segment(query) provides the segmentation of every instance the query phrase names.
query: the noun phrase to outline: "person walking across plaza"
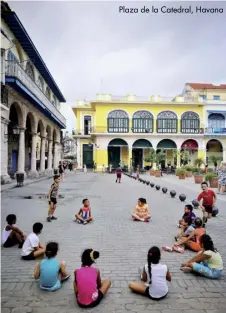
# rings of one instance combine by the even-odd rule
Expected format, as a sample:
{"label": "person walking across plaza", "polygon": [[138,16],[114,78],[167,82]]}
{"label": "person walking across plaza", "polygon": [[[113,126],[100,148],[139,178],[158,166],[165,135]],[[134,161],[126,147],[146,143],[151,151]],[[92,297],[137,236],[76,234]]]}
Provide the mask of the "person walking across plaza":
{"label": "person walking across plaza", "polygon": [[145,296],[152,300],[156,300],[158,301],[165,298],[168,294],[168,290],[167,281],[171,281],[171,274],[168,269],[166,265],[160,263],[161,255],[160,248],[154,246],[149,249],[147,256],[147,262],[145,265],[141,274],[141,278],[143,282],[131,282],[128,287],[134,292]]}
{"label": "person walking across plaza", "polygon": [[18,248],[22,248],[22,246],[25,240],[25,235],[19,228],[15,226],[16,222],[16,215],[14,214],[9,214],[6,218],[7,225],[4,228],[2,234],[2,242],[4,247],[6,248],[11,247],[17,244],[18,244]]}
{"label": "person walking across plaza", "polygon": [[203,212],[203,223],[205,224],[207,221],[209,217],[209,220],[212,216],[213,208],[215,204],[216,200],[216,195],[214,191],[208,188],[208,186],[207,182],[203,182],[201,185],[202,191],[198,196],[197,200],[199,201],[199,204]]}
{"label": "person walking across plaza", "polygon": [[44,256],[45,251],[46,251],[44,246],[41,245],[39,239],[38,235],[40,234],[43,228],[43,224],[38,222],[33,225],[33,232],[28,235],[22,247],[21,256],[23,260],[35,260],[36,258]]}
{"label": "person walking across plaza", "polygon": [[100,271],[91,265],[96,262],[94,261],[99,258],[99,252],[92,249],[86,249],[83,253],[81,259],[82,264],[81,268],[75,270],[74,275],[74,291],[79,307],[84,308],[91,308],[95,307],[99,304],[110,287],[112,281],[108,280],[101,280]]}
{"label": "person walking across plaza", "polygon": [[116,183],[119,183],[117,182],[121,183],[122,172],[122,168],[119,166],[116,170]]}
{"label": "person walking across plaza", "polygon": [[57,200],[59,189],[59,185],[61,180],[60,179],[60,175],[55,175],[54,178],[54,183],[51,185],[48,198],[49,204],[49,208],[48,213],[47,222],[52,222],[50,221],[55,220],[58,218],[54,216],[54,213],[56,209]]}

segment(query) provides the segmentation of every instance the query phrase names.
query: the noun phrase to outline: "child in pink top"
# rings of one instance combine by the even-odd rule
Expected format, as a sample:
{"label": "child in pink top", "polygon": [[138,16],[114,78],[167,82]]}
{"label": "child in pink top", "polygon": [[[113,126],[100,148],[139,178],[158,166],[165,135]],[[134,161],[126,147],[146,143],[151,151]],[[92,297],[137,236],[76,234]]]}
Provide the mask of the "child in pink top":
{"label": "child in pink top", "polygon": [[91,266],[99,256],[99,252],[92,249],[86,249],[83,253],[81,258],[82,264],[82,268],[75,270],[74,274],[75,278],[74,285],[74,290],[77,300],[78,305],[83,308],[91,308],[97,306],[100,302],[110,287],[112,281],[106,280],[101,281],[100,274],[98,269]]}

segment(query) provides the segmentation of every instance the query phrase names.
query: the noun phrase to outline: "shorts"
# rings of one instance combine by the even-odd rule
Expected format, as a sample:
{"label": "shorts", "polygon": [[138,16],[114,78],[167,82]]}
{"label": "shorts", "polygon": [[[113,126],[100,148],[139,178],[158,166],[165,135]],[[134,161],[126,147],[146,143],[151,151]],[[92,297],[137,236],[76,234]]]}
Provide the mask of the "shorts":
{"label": "shorts", "polygon": [[34,251],[32,251],[29,255],[25,256],[21,256],[22,259],[25,260],[35,260]]}
{"label": "shorts", "polygon": [[121,174],[117,174],[117,177],[118,179],[121,178]]}
{"label": "shorts", "polygon": [[18,241],[14,238],[8,237],[4,244],[3,245],[5,248],[12,247],[18,243]]}
{"label": "shorts", "polygon": [[49,206],[52,202],[55,206],[57,203],[57,202],[56,198],[51,197],[49,202]]}
{"label": "shorts", "polygon": [[47,291],[55,291],[61,288],[61,283],[58,279],[55,285],[51,287],[47,287],[43,286],[40,284],[40,289]]}
{"label": "shorts", "polygon": [[96,300],[87,305],[80,304],[77,299],[77,302],[79,307],[84,308],[91,308],[95,307],[100,303],[103,298],[104,295],[103,294],[99,289],[98,292],[98,296]]}
{"label": "shorts", "polygon": [[188,246],[192,251],[197,252],[201,251],[202,249],[199,243],[193,241],[189,241],[189,246]]}
{"label": "shorts", "polygon": [[212,213],[213,209],[213,206],[204,206],[206,212],[208,213]]}
{"label": "shorts", "polygon": [[159,301],[160,300],[164,299],[167,295],[168,293],[165,295],[159,298],[155,298],[150,295],[149,291],[149,287],[147,287],[145,291],[145,296],[153,300]]}

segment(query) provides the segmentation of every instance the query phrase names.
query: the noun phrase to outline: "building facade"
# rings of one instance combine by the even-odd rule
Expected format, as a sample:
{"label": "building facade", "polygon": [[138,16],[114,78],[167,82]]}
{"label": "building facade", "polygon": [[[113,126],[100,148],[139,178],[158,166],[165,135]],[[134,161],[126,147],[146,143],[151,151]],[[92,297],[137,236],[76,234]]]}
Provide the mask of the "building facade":
{"label": "building facade", "polygon": [[54,168],[57,168],[61,155],[61,130],[66,128],[66,121],[64,117],[60,112],[60,103],[65,101],[65,99],[24,27],[15,12],[12,11],[6,2],[1,2],[1,67],[2,71],[1,78],[1,182],[5,183],[10,181],[10,177],[14,177],[16,173],[22,173],[31,177],[36,177],[40,175],[51,174]]}

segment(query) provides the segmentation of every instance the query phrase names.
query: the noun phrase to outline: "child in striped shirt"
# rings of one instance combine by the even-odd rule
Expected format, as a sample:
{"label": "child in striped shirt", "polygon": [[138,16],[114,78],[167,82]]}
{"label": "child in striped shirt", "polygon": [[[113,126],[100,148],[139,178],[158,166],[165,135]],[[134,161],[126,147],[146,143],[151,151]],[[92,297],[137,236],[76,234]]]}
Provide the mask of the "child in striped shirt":
{"label": "child in striped shirt", "polygon": [[82,204],[83,202],[83,208],[80,208],[79,212],[76,214],[75,215],[76,220],[79,224],[83,224],[84,225],[92,221],[93,219],[91,214],[90,201],[87,199],[83,199]]}

